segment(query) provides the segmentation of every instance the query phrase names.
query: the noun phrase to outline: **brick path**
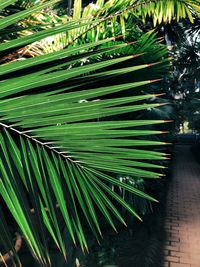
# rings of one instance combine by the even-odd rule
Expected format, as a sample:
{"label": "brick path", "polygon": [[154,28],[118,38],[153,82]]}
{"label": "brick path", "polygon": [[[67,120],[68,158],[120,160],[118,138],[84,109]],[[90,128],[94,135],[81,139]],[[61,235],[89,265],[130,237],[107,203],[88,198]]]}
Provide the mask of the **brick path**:
{"label": "brick path", "polygon": [[200,267],[200,165],[195,160],[190,150],[190,146],[176,146],[176,152],[175,156],[173,180],[170,186],[167,205],[167,215],[165,227],[167,235],[167,238],[165,248],[165,260],[164,267]]}

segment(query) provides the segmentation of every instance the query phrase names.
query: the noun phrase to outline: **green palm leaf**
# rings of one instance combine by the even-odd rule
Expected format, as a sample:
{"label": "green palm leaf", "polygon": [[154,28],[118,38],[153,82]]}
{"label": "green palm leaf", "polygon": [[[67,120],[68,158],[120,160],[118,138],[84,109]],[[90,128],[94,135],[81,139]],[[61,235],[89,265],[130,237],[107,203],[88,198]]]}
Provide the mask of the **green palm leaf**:
{"label": "green palm leaf", "polygon": [[[0,66],[1,74],[0,105],[0,130],[0,194],[25,239],[28,247],[41,266],[49,266],[51,262],[46,235],[51,238],[65,258],[67,258],[67,248],[62,238],[63,228],[67,229],[72,242],[80,245],[83,251],[88,251],[85,227],[86,223],[98,241],[102,234],[99,221],[99,213],[103,215],[106,221],[116,230],[114,218],[125,224],[124,219],[111,200],[117,202],[134,216],[141,220],[140,215],[119,195],[111,189],[110,185],[116,185],[138,196],[155,202],[153,197],[149,196],[130,185],[119,182],[116,178],[116,174],[120,173],[147,178],[158,178],[163,176],[156,170],[162,166],[145,161],[166,159],[166,153],[149,151],[147,147],[164,145],[164,142],[145,140],[146,135],[162,134],[161,131],[142,130],[142,126],[164,123],[166,121],[144,120],[126,120],[120,119],[123,113],[128,113],[132,115],[136,112],[159,106],[158,104],[146,104],[142,102],[158,95],[152,94],[142,95],[136,92],[137,87],[150,85],[154,80],[141,80],[127,83],[117,82],[113,85],[99,86],[101,78],[122,78],[125,73],[138,73],[142,70],[149,72],[153,64],[134,65],[134,58],[139,55],[109,58],[96,62],[94,56],[117,50],[125,45],[114,45],[102,50],[101,45],[114,39],[109,39],[95,43],[73,48],[23,61],[15,62]],[[4,52],[11,48],[34,41],[38,40],[38,32],[24,42],[25,37],[1,44],[0,49]],[[5,228],[0,236],[1,240],[6,235],[5,248],[10,247],[8,229]],[[69,24],[61,27],[59,31],[75,29],[77,24],[69,21]],[[24,16],[22,12],[9,19],[13,21]],[[8,25],[9,17],[1,20],[1,25]],[[57,28],[55,27],[44,33],[51,35]],[[86,59],[93,58],[93,63],[84,63]],[[129,67],[122,67],[126,62],[131,63]],[[133,94],[127,96],[125,93],[135,90]]]}
{"label": "green palm leaf", "polygon": [[[54,4],[60,1],[61,0],[52,0],[47,3],[41,4],[37,6],[35,6],[26,10],[22,11],[16,15],[17,14],[14,14],[2,19],[0,19],[0,30],[1,30],[7,27],[24,18],[31,15],[31,14],[47,7],[50,5]],[[13,3],[16,1],[7,1],[7,3],[8,5]],[[3,9],[5,6],[6,5],[3,5]],[[0,7],[1,9],[1,5]]]}
{"label": "green palm leaf", "polygon": [[152,17],[154,25],[155,26],[162,23],[169,23],[173,20],[179,21],[180,19],[184,19],[186,18],[193,22],[193,14],[199,15],[199,0],[168,0],[162,1],[164,0],[146,1],[138,0],[134,1],[132,0],[124,1],[108,0],[104,6],[106,11],[110,14],[116,14],[116,12],[120,13],[123,17],[125,13],[127,16],[133,13],[139,17],[137,18],[142,18],[144,22],[150,17]]}

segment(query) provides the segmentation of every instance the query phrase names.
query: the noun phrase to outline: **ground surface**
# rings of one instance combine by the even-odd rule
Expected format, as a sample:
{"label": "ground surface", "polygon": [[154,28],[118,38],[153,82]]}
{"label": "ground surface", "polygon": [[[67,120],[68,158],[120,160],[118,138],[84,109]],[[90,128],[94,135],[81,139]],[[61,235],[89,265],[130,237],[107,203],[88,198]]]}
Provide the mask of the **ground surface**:
{"label": "ground surface", "polygon": [[189,146],[176,146],[175,161],[174,163],[173,180],[170,186],[168,195],[167,206],[166,222],[165,226],[167,237],[165,248],[165,260],[164,267],[200,267],[200,165],[197,163],[192,154]]}

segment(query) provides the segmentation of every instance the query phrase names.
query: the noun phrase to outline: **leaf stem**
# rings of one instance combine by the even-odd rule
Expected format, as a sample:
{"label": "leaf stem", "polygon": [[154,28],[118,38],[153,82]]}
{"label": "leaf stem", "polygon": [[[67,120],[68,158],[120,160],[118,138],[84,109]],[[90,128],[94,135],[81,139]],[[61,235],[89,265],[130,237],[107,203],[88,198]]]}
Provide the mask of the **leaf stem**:
{"label": "leaf stem", "polygon": [[71,157],[69,157],[63,154],[63,152],[51,147],[52,146],[49,146],[47,142],[43,142],[23,132],[4,123],[0,122],[0,126],[3,128],[9,129],[10,130],[16,133],[17,134],[29,139],[34,142],[40,145],[41,146],[45,147],[50,150],[57,154],[58,154],[66,160],[66,159],[73,163],[76,163],[77,165],[77,161],[72,160]]}

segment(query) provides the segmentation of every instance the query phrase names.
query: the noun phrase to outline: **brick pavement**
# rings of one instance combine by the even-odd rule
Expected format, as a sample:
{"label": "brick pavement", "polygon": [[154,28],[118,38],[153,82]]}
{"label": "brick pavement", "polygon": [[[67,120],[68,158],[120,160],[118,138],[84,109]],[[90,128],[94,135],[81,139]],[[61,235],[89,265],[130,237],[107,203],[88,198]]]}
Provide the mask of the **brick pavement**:
{"label": "brick pavement", "polygon": [[167,211],[165,227],[167,237],[165,247],[165,262],[163,267],[200,267],[200,164],[196,162],[190,150],[189,146],[183,145],[185,146],[176,146],[176,152],[175,156],[173,180],[170,186],[167,203]]}

